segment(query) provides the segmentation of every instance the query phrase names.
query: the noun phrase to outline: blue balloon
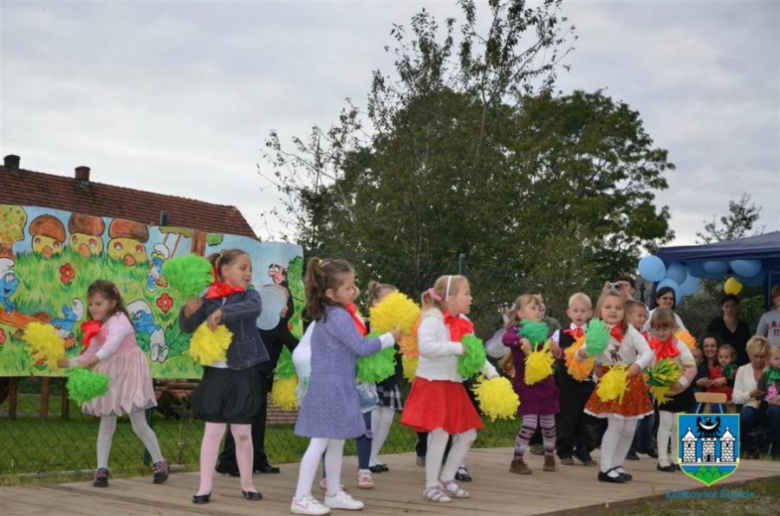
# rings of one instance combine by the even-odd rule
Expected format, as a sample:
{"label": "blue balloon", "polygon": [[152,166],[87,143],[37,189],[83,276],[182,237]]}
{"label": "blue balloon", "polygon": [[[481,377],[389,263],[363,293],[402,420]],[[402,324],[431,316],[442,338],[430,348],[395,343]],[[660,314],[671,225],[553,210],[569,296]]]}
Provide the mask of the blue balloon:
{"label": "blue balloon", "polygon": [[762,271],[755,276],[747,278],[737,274],[733,275],[739,282],[746,286],[755,287],[760,287],[764,285],[766,278],[766,272]]}
{"label": "blue balloon", "polygon": [[645,280],[653,282],[661,281],[666,275],[666,268],[662,260],[656,256],[652,255],[648,255],[640,259],[638,266],[639,273]]}
{"label": "blue balloon", "polygon": [[684,282],[680,286],[681,294],[684,296],[695,294],[698,290],[701,282],[700,278],[694,276],[688,275]]}
{"label": "blue balloon", "polygon": [[679,284],[670,278],[666,278],[661,281],[657,284],[656,292],[658,292],[661,288],[665,287],[669,287],[673,289],[675,294],[675,304],[678,305],[682,302],[682,294],[681,289]]}
{"label": "blue balloon", "polygon": [[758,276],[762,271],[762,264],[760,260],[732,260],[729,264],[735,275],[745,278],[752,278]]}
{"label": "blue balloon", "polygon": [[687,265],[687,272],[689,276],[693,276],[699,278],[703,277],[706,273],[705,268],[704,270],[703,262],[689,262]]}
{"label": "blue balloon", "polygon": [[671,263],[667,268],[666,273],[666,277],[671,279],[680,285],[684,283],[687,277],[687,271],[686,267],[679,263]]}
{"label": "blue balloon", "polygon": [[723,261],[706,261],[703,265],[704,270],[708,273],[712,274],[725,275],[727,272],[729,266],[727,262]]}

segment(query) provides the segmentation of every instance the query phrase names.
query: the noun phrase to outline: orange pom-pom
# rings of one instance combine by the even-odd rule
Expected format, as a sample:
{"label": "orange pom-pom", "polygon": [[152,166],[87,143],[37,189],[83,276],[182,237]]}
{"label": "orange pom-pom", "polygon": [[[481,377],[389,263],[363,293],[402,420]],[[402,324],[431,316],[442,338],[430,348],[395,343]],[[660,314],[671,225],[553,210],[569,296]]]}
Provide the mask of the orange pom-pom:
{"label": "orange pom-pom", "polygon": [[579,381],[583,381],[591,376],[595,363],[595,356],[590,357],[584,361],[578,361],[574,355],[585,345],[586,337],[583,336],[578,339],[569,347],[564,350],[565,362],[568,373],[574,378]]}

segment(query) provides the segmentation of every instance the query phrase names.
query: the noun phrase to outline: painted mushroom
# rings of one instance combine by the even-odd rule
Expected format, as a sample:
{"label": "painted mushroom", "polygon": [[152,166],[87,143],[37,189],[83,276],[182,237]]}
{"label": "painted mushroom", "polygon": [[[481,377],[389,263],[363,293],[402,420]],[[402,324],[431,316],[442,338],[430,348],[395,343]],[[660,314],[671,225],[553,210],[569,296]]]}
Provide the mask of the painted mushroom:
{"label": "painted mushroom", "polygon": [[147,252],[144,244],[148,241],[149,237],[147,225],[123,219],[114,219],[109,226],[109,235],[111,239],[109,243],[107,253],[109,258],[121,261],[128,266],[140,265],[147,261]]}
{"label": "painted mushroom", "polygon": [[29,232],[32,238],[32,248],[33,252],[41,254],[45,257],[49,258],[62,252],[66,238],[65,228],[60,220],[51,215],[45,214],[37,217],[32,221],[29,228]]}
{"label": "painted mushroom", "polygon": [[79,254],[84,257],[95,256],[99,256],[103,249],[103,240],[101,236],[105,230],[105,224],[102,218],[85,214],[73,213],[70,218],[68,224],[68,230],[70,234],[69,246]]}

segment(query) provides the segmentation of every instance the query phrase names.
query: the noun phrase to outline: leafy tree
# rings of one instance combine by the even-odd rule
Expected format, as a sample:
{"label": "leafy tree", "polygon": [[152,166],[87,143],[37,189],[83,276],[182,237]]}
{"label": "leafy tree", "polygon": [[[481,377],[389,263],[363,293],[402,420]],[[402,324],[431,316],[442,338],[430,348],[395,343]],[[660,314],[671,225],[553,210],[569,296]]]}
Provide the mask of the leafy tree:
{"label": "leafy tree", "polygon": [[[697,244],[707,244],[715,242],[732,240],[750,236],[756,223],[760,219],[761,207],[752,202],[752,197],[744,192],[737,201],[729,200],[729,214],[719,218],[720,226],[714,215],[709,222],[704,221],[704,232],[697,232]],[[756,228],[755,234],[763,233],[764,226]]]}
{"label": "leafy tree", "polygon": [[274,131],[266,141],[273,179],[286,200],[286,215],[300,242],[309,249],[328,249],[354,262],[362,278],[377,277],[395,283],[406,292],[419,292],[441,273],[454,273],[458,254],[468,254],[469,271],[497,271],[482,277],[475,290],[483,306],[513,300],[523,287],[551,288],[560,297],[634,267],[641,247],[654,248],[672,239],[667,208],[656,209],[653,192],[668,187],[662,173],[673,168],[665,150],[654,148],[637,112],[599,92],[556,95],[551,91],[563,57],[569,53],[574,30],[560,14],[560,1],[549,0],[531,9],[522,1],[490,1],[491,24],[485,36],[476,32],[476,8],[472,1],[460,1],[465,19],[457,46],[454,39],[455,19],[446,19],[443,40],[437,23],[425,10],[411,20],[411,41],[404,26],[393,26],[395,74],[389,77],[376,70],[365,116],[351,103],[343,110],[338,123],[324,131],[316,126],[306,139],[293,138],[294,151],[287,151]]}

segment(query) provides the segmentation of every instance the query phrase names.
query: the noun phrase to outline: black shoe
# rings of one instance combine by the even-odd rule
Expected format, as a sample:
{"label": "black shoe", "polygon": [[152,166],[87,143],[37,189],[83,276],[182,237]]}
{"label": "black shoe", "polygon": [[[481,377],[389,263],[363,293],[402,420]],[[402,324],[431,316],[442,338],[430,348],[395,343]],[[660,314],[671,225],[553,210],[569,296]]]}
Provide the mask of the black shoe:
{"label": "black shoe", "polygon": [[201,495],[194,495],[192,498],[192,502],[195,504],[201,505],[206,504],[210,502],[210,492],[209,494]]}
{"label": "black shoe", "polygon": [[109,470],[105,468],[100,468],[96,470],[94,479],[93,484],[94,487],[108,487],[109,483],[108,481],[109,475]]}
{"label": "black shoe", "polygon": [[462,467],[457,470],[457,472],[455,476],[455,480],[462,482],[472,482],[472,478],[468,472],[469,471],[465,468]]}
{"label": "black shoe", "polygon": [[565,456],[563,457],[559,456],[560,463],[563,465],[574,465],[574,461],[572,457],[570,456]]}
{"label": "black shoe", "polygon": [[262,500],[262,494],[258,491],[246,491],[242,490],[242,493],[245,499],[252,501],[255,501]]}
{"label": "black shoe", "polygon": [[657,451],[653,448],[646,449],[644,448],[637,448],[636,452],[640,454],[643,454],[649,456],[649,457],[657,459],[658,457]]}
{"label": "black shoe", "polygon": [[633,476],[624,471],[623,472],[619,472],[615,471],[617,472],[619,476],[624,477],[627,482],[633,480]]}
{"label": "black shoe", "polygon": [[266,462],[266,463],[254,468],[254,472],[265,474],[276,474],[280,473],[280,468],[273,466]]}
{"label": "black shoe", "polygon": [[239,477],[240,475],[239,471],[236,469],[230,469],[225,467],[218,464],[215,468],[215,471],[220,474],[227,475],[228,475],[232,477]]}
{"label": "black shoe", "polygon": [[640,460],[636,450],[629,450],[629,451],[625,458],[628,460],[636,461]]}
{"label": "black shoe", "polygon": [[168,479],[169,475],[169,467],[166,461],[163,460],[153,465],[154,476],[153,477],[153,483],[158,484],[164,483]]}
{"label": "black shoe", "polygon": [[598,476],[598,480],[603,482],[618,483],[624,483],[627,481],[625,477],[619,475],[616,477],[611,477],[606,473],[599,471]]}
{"label": "black shoe", "polygon": [[384,464],[377,464],[368,467],[370,468],[367,468],[373,473],[379,473],[388,472],[389,468]]}
{"label": "black shoe", "polygon": [[580,461],[583,465],[588,466],[594,466],[597,464],[595,460],[592,459],[591,454],[583,450],[578,450],[574,451],[573,457]]}
{"label": "black shoe", "polygon": [[662,466],[659,464],[657,464],[657,469],[658,471],[671,472],[675,472],[676,470],[675,466],[671,465],[666,466]]}

